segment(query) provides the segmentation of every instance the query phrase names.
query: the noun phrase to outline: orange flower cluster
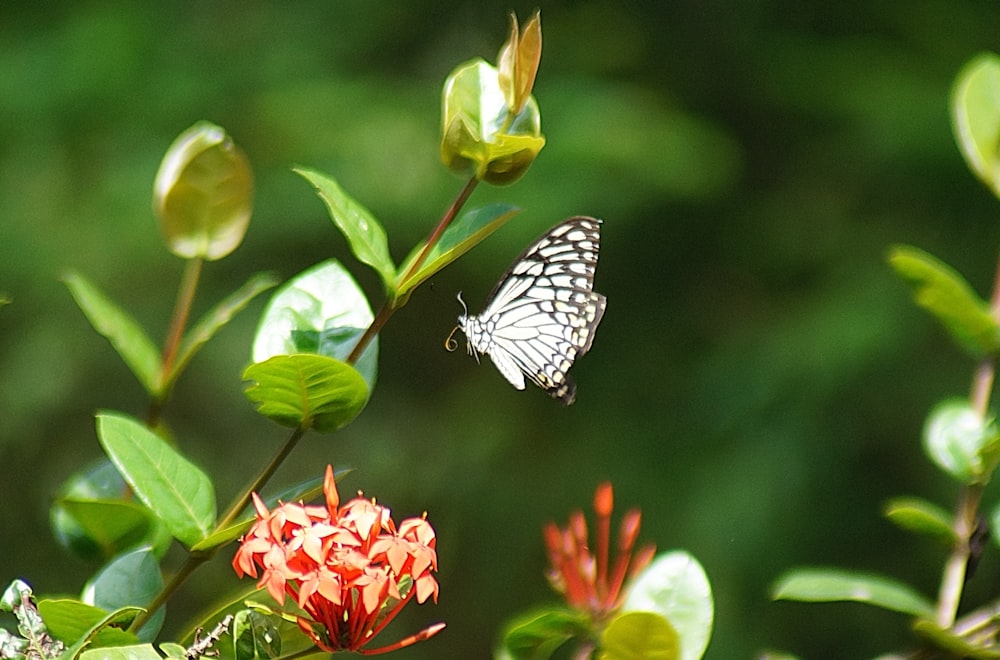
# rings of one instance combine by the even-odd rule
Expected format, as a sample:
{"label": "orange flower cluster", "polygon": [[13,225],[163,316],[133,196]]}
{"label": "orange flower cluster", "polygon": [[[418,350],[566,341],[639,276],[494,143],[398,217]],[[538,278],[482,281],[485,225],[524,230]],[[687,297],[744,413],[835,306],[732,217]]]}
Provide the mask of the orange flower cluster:
{"label": "orange flower cluster", "polygon": [[258,577],[258,567],[262,568],[258,586],[265,586],[277,603],[283,603],[287,593],[308,616],[298,616],[299,627],[325,652],[348,650],[372,655],[397,649],[428,638],[445,628],[442,622],[391,645],[373,650],[363,648],[390,622],[406,603],[415,598],[419,604],[438,596],[438,583],[431,573],[437,570],[434,530],[423,517],[405,519],[397,529],[388,508],[357,496],[340,508],[332,467],[327,466],[324,482],[326,507],[284,503],[270,512],[256,493],[252,496],[258,520],[244,537],[232,563],[237,575]]}
{"label": "orange flower cluster", "polygon": [[610,529],[613,506],[613,489],[611,483],[606,482],[599,485],[595,493],[594,508],[597,515],[595,536],[596,554],[588,547],[588,528],[583,514],[580,510],[572,513],[567,528],[561,529],[553,523],[548,523],[543,530],[551,566],[548,577],[554,589],[563,594],[571,607],[588,613],[595,622],[602,621],[619,607],[622,587],[627,577],[637,574],[649,563],[656,551],[653,545],[643,546],[633,559],[632,552],[640,527],[641,513],[637,508],[627,512],[620,528],[616,560],[612,567],[609,563]]}

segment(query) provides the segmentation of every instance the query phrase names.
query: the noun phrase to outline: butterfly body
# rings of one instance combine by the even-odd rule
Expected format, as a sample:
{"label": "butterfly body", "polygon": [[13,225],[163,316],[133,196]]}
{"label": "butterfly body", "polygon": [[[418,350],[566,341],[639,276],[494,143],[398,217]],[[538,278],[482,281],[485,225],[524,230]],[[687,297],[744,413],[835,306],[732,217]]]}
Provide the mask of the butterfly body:
{"label": "butterfly body", "polygon": [[589,351],[606,306],[606,297],[592,290],[599,250],[601,220],[579,215],[560,223],[541,236],[518,257],[495,287],[479,315],[462,314],[458,319],[458,326],[467,337],[467,351],[475,357],[486,354],[505,378],[517,389],[523,390],[527,379],[567,405],[575,400],[575,385],[567,374],[575,359]]}

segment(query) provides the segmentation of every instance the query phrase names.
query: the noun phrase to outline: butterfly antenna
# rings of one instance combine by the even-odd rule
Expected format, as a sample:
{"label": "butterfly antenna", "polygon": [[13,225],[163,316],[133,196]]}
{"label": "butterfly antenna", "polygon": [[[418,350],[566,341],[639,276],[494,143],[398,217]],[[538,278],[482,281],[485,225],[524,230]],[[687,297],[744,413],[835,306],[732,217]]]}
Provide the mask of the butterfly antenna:
{"label": "butterfly antenna", "polygon": [[454,338],[454,334],[459,330],[459,326],[456,325],[447,337],[444,343],[444,347],[448,352],[452,352],[456,350],[458,346],[458,341]]}

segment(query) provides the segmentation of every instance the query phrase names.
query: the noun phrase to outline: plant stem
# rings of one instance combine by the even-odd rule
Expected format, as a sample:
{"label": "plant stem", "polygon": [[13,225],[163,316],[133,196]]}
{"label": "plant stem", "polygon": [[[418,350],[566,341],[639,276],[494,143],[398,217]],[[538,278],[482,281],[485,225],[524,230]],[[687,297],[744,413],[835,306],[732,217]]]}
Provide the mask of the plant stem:
{"label": "plant stem", "polygon": [[189,555],[187,560],[178,571],[146,607],[146,611],[137,616],[129,627],[129,632],[135,632],[145,624],[152,616],[173,594],[199,566],[209,560],[214,553],[198,553]]}

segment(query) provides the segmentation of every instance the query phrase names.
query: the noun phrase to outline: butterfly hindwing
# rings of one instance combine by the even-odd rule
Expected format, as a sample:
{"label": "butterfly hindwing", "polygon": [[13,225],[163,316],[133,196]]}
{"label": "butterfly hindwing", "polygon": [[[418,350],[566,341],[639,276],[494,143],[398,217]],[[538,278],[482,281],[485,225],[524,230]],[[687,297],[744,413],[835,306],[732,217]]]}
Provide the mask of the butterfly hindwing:
{"label": "butterfly hindwing", "polygon": [[556,225],[529,246],[514,262],[495,287],[479,316],[465,315],[459,316],[459,326],[467,336],[469,352],[475,355],[488,354],[500,372],[516,389],[523,389],[526,377],[566,405],[574,402],[575,386],[567,374],[575,359],[589,351],[606,306],[606,297],[592,290],[599,250],[601,220],[579,215]]}

